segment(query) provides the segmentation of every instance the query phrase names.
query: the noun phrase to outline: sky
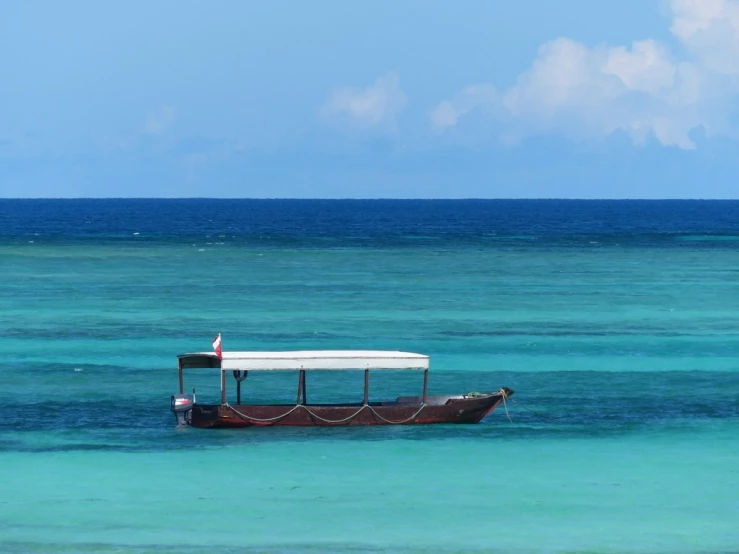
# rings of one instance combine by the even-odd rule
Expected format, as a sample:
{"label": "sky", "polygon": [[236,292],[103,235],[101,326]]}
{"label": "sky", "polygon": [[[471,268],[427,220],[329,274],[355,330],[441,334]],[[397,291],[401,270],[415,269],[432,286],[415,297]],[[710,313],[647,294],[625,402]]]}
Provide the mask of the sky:
{"label": "sky", "polygon": [[382,0],[246,1],[130,0],[126,2],[0,0],[0,197],[475,198],[739,198],[739,0]]}

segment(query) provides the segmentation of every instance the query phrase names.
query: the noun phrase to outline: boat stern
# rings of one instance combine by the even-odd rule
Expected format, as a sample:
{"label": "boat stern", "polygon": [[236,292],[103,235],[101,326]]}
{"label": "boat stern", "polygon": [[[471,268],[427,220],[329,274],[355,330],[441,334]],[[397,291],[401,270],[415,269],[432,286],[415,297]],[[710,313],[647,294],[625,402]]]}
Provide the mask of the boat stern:
{"label": "boat stern", "polygon": [[177,420],[177,425],[180,426],[188,425],[190,422],[193,408],[195,400],[193,394],[180,394],[171,396],[171,408]]}

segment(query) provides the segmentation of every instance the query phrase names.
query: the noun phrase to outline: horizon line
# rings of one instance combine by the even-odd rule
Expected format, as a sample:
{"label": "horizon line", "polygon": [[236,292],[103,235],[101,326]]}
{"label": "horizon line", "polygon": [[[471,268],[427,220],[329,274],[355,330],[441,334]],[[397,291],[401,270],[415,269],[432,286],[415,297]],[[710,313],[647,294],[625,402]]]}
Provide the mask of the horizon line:
{"label": "horizon line", "polygon": [[714,202],[739,201],[739,198],[702,198],[696,197],[672,198],[591,198],[555,197],[517,197],[494,198],[484,197],[440,198],[391,197],[368,197],[364,198],[342,197],[218,197],[198,196],[176,197],[100,197],[96,196],[66,197],[42,197],[0,197],[0,201],[13,201],[17,200],[32,201],[54,200],[61,201],[90,200],[205,200],[228,201],[234,200],[267,201],[353,201],[361,202],[366,201],[483,201],[558,201],[593,202],[610,201],[621,202],[636,201],[640,202],[691,201]]}

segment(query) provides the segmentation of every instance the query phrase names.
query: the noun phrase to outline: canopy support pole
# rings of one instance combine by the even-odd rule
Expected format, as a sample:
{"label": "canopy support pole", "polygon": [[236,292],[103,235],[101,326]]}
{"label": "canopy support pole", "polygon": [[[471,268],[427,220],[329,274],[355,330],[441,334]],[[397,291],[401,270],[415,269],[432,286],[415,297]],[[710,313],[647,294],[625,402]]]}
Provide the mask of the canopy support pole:
{"label": "canopy support pole", "polygon": [[222,368],[221,373],[221,401],[222,405],[223,405],[227,404],[226,387],[226,373]]}
{"label": "canopy support pole", "polygon": [[423,390],[422,403],[425,404],[427,403],[428,380],[428,369],[427,369],[425,370],[424,371],[424,379]]}
{"label": "canopy support pole", "polygon": [[364,378],[364,405],[367,406],[369,402],[369,369],[365,369]]}
{"label": "canopy support pole", "polygon": [[248,370],[243,370],[243,374],[241,370],[233,370],[233,374],[236,381],[237,393],[237,405],[241,405],[241,384],[248,376]]}
{"label": "canopy support pole", "polygon": [[184,394],[184,386],[182,360],[178,360],[179,384],[179,393],[180,395]]}
{"label": "canopy support pole", "polygon": [[303,388],[305,376],[305,370],[301,369],[299,373],[298,386],[298,390],[296,404],[300,405],[303,398]]}
{"label": "canopy support pole", "polygon": [[307,395],[306,376],[306,372],[302,370],[302,377],[301,375],[302,385],[302,404],[307,404]]}

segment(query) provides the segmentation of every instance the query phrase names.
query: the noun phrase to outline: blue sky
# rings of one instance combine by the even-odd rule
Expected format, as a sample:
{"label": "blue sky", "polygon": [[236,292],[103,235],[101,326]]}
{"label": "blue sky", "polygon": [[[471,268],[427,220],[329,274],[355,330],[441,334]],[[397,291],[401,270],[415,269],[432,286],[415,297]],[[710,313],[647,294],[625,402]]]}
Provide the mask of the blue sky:
{"label": "blue sky", "polygon": [[372,1],[273,1],[42,2],[0,3],[0,197],[187,197],[460,198],[739,198],[739,0],[560,0]]}

